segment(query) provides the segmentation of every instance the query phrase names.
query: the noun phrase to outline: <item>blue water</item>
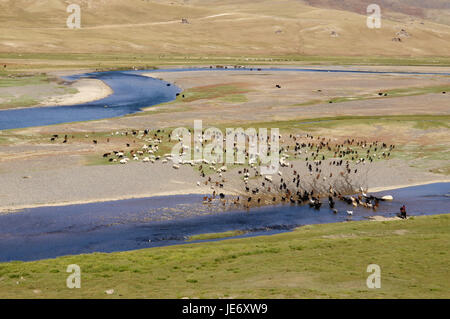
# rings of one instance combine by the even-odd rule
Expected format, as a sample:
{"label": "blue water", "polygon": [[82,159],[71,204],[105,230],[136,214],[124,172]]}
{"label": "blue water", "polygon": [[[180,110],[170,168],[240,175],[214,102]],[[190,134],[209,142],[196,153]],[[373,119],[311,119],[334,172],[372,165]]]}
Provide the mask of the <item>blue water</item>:
{"label": "blue water", "polygon": [[[174,85],[167,86],[168,82],[143,76],[142,73],[163,72],[213,71],[236,71],[251,70],[258,72],[256,68],[236,69],[186,68],[182,69],[145,70],[133,71],[116,71],[89,73],[65,77],[66,80],[72,81],[82,78],[92,78],[102,80],[114,90],[113,94],[103,99],[87,103],[67,106],[41,107],[7,110],[0,111],[0,130],[57,124],[64,123],[102,119],[122,116],[139,112],[143,108],[174,100],[181,89]],[[322,69],[294,68],[271,68],[260,71],[281,71],[336,73],[380,74],[438,75],[450,75],[450,73],[391,72],[385,71],[370,71],[348,70]]]}
{"label": "blue water", "polygon": [[62,123],[93,120],[116,117],[139,112],[142,108],[171,101],[176,98],[176,93],[182,92],[180,88],[174,85],[167,86],[168,82],[128,72],[111,71],[113,72],[90,73],[79,76],[67,77],[68,80],[74,80],[80,77],[99,79],[103,81],[113,89],[114,93],[107,97],[96,101],[82,104],[65,106],[27,108],[0,111],[0,130],[36,126],[42,126]]}
{"label": "blue water", "polygon": [[[296,227],[309,224],[341,222],[362,220],[371,216],[378,215],[392,217],[399,213],[399,208],[405,203],[409,215],[445,214],[450,212],[450,183],[439,183],[429,185],[406,188],[378,193],[379,196],[389,194],[394,196],[394,202],[381,202],[378,212],[363,208],[353,208],[340,201],[336,202],[339,213],[335,216],[326,205],[319,211],[303,206],[282,205],[257,208],[248,211],[218,211],[201,204],[203,196],[193,195],[148,198],[58,207],[41,207],[4,215],[0,215],[0,261],[25,260],[34,260],[86,253],[122,251],[186,243],[186,238],[198,234],[223,232],[233,230],[249,231],[245,236],[266,235],[289,231]],[[351,218],[346,214],[347,209],[355,213]]]}

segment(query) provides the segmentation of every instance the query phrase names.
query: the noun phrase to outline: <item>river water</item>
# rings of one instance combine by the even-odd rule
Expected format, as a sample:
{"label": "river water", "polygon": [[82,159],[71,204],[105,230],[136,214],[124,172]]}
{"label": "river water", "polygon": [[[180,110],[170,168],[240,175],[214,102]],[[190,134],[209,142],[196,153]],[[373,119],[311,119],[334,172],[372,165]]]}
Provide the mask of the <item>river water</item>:
{"label": "river water", "polygon": [[[64,77],[67,81],[74,81],[81,78],[90,78],[102,80],[113,89],[113,94],[103,99],[87,103],[67,106],[39,107],[6,110],[0,111],[0,130],[50,125],[64,123],[112,118],[140,112],[142,108],[156,105],[174,100],[181,89],[173,84],[157,79],[145,76],[141,74],[156,72],[220,71],[229,72],[244,70],[258,72],[256,68],[238,69],[185,68],[180,69],[172,69],[128,71],[114,71],[89,73]],[[388,74],[431,75],[450,75],[449,73],[390,72],[382,71],[369,71],[334,69],[283,68],[273,68],[271,69],[261,69],[261,71],[294,72],[346,73],[365,74]]]}
{"label": "river water", "polygon": [[[192,195],[148,198],[56,207],[43,207],[24,210],[8,214],[0,215],[0,262],[20,260],[24,261],[95,252],[113,252],[186,243],[186,239],[191,235],[239,230],[248,232],[243,237],[272,234],[289,231],[302,225],[354,221],[362,220],[374,215],[394,217],[404,203],[407,207],[408,216],[449,213],[450,205],[450,183],[437,183],[428,185],[411,187],[378,193],[379,196],[389,194],[394,196],[394,202],[381,202],[378,212],[367,209],[350,207],[342,202],[336,202],[339,212],[336,216],[326,205],[319,211],[303,206],[284,205],[255,208],[249,211],[236,210],[221,211],[202,204],[202,195]],[[353,210],[353,216],[349,218],[346,210]]]}
{"label": "river water", "polygon": [[67,77],[67,80],[75,80],[82,77],[102,80],[111,87],[114,93],[107,97],[96,101],[82,104],[63,106],[25,108],[0,111],[0,130],[57,124],[72,122],[94,120],[117,117],[138,112],[144,107],[151,106],[171,101],[175,99],[177,93],[181,92],[180,88],[167,82],[160,80],[128,72],[110,71],[112,72],[91,73],[71,77]]}

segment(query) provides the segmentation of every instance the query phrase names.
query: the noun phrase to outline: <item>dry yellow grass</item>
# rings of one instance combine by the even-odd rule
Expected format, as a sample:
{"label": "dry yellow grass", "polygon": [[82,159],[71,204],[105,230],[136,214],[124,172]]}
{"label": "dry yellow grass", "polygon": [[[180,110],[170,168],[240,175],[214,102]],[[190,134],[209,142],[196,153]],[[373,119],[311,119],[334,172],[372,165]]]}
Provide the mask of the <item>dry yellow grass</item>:
{"label": "dry yellow grass", "polygon": [[[77,0],[71,1],[82,6],[82,27],[79,31],[66,28],[66,2],[62,0],[43,0],[30,2],[23,0],[1,0],[0,5],[0,24],[2,31],[0,38],[0,52],[127,52],[165,54],[191,54],[211,56],[263,55],[267,56],[284,55],[419,56],[447,56],[450,51],[450,26],[427,21],[423,24],[419,18],[396,20],[383,19],[383,28],[375,30],[367,28],[365,15],[344,11],[312,7],[295,0],[256,0],[252,1],[236,0],[226,2],[214,0],[171,1],[165,0],[153,1],[131,0],[127,1],[111,0],[105,1]],[[393,42],[392,39],[403,27],[411,36],[400,42]],[[187,18],[190,24],[181,24],[181,18]],[[332,31],[339,35],[332,37]]]}

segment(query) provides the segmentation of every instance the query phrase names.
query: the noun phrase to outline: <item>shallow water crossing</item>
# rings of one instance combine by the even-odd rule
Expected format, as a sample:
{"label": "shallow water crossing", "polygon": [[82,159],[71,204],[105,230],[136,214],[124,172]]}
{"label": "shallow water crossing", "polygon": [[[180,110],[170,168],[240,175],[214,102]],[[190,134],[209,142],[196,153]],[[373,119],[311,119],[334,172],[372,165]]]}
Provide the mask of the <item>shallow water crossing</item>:
{"label": "shallow water crossing", "polygon": [[[43,207],[25,210],[0,216],[0,261],[24,260],[25,261],[86,253],[122,251],[186,243],[190,236],[208,233],[218,233],[235,230],[239,230],[245,233],[239,237],[266,235],[289,231],[303,225],[364,220],[372,216],[394,217],[399,213],[399,209],[404,203],[407,207],[408,215],[412,216],[432,214],[446,214],[450,205],[450,183],[438,183],[428,185],[411,187],[378,193],[378,195],[394,195],[394,202],[382,202],[377,212],[364,208],[351,208],[342,202],[336,202],[339,213],[335,214],[325,206],[319,212],[306,206],[296,206],[286,205],[255,208],[249,211],[236,210],[218,211],[202,204],[202,195],[192,195],[148,198],[56,207]],[[350,208],[354,215],[349,218],[346,212]]]}

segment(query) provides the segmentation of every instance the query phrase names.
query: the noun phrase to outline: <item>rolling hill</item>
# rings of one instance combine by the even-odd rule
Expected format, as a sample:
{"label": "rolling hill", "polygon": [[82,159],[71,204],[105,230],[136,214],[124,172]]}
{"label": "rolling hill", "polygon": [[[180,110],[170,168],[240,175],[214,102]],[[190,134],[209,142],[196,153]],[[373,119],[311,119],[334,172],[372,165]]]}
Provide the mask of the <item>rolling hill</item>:
{"label": "rolling hill", "polygon": [[[347,0],[343,1],[321,0],[231,0],[227,1],[209,0],[75,0],[71,1],[57,0],[0,0],[0,53],[48,53],[143,53],[176,55],[229,56],[249,55],[262,56],[314,55],[331,56],[403,56],[407,57],[450,56],[450,25],[445,24],[450,10],[448,1],[440,0],[427,1],[425,6],[420,0],[382,0],[383,22],[381,29],[369,29],[366,25],[365,7],[368,0]],[[81,7],[81,29],[73,30],[66,27],[67,12],[66,8],[69,3],[78,3]]]}
{"label": "rolling hill", "polygon": [[380,0],[376,1],[370,0],[343,0],[339,1],[331,0],[303,0],[303,3],[316,7],[325,8],[330,9],[330,8],[358,13],[361,14],[365,14],[367,6],[373,3],[377,3],[382,9],[382,14],[386,17],[392,19],[404,19],[417,18],[430,20],[439,23],[450,25],[450,2],[446,0]]}

